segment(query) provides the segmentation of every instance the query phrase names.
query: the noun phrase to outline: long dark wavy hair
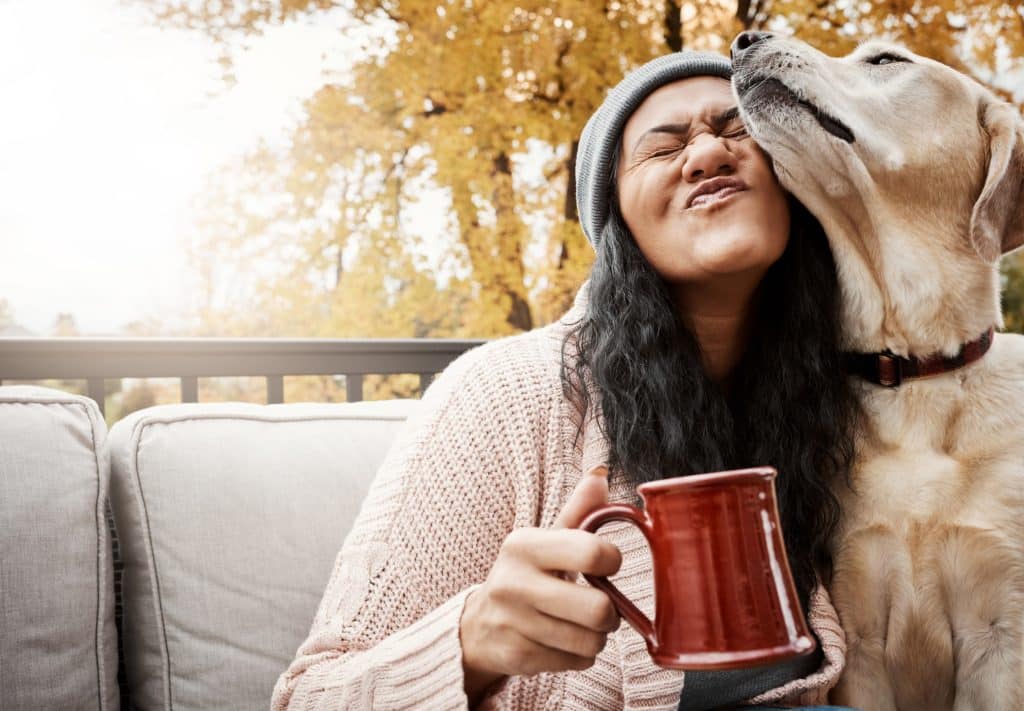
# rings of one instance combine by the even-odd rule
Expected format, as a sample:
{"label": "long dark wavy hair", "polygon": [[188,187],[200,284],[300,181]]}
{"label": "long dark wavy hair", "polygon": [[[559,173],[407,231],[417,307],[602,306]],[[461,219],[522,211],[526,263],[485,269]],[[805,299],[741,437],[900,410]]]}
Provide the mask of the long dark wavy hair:
{"label": "long dark wavy hair", "polygon": [[[828,583],[833,572],[829,541],[837,523],[840,508],[832,487],[847,480],[853,456],[853,429],[859,408],[842,366],[839,336],[839,288],[833,258],[820,223],[794,198],[789,199],[791,226],[787,248],[760,283],[752,339],[733,377],[730,397],[711,380],[702,363],[698,341],[672,301],[667,285],[644,258],[622,217],[613,183],[609,188],[610,215],[598,242],[597,256],[590,275],[589,298],[583,318],[572,326],[562,349],[561,376],[564,392],[585,410],[591,405],[585,377],[588,371],[599,394],[609,448],[611,476],[625,476],[632,485],[667,477],[769,464],[779,470],[776,486],[784,537],[798,595],[805,610],[818,573]],[[576,351],[567,357],[568,343],[575,336]]]}

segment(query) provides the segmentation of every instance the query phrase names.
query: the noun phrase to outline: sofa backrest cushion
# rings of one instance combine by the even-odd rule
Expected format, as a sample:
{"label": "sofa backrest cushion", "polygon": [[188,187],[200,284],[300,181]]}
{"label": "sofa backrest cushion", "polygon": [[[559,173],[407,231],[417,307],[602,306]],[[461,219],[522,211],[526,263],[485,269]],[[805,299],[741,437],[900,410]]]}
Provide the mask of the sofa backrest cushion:
{"label": "sofa backrest cushion", "polygon": [[110,468],[106,425],[94,400],[43,387],[21,385],[0,387],[0,709],[119,709],[111,547],[105,510]]}
{"label": "sofa backrest cushion", "polygon": [[112,478],[111,497],[124,566],[123,587],[125,657],[130,699],[137,710],[268,709],[273,686],[307,635],[339,549],[391,441],[418,400],[359,403],[292,403],[277,405],[216,403],[166,405],[135,412],[111,427]]}

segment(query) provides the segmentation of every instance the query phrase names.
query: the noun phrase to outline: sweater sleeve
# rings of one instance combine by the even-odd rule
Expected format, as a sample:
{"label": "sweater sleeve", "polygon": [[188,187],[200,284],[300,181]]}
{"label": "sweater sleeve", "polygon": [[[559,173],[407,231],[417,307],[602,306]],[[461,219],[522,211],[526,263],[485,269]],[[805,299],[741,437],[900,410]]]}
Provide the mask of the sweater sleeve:
{"label": "sweater sleeve", "polygon": [[438,377],[390,449],[343,544],[307,638],[273,690],[272,709],[466,709],[468,702],[464,692],[459,624],[466,596],[485,578],[506,536],[515,526],[530,523],[537,497],[530,495],[543,465],[542,426],[537,415],[545,400],[539,378],[519,383],[508,365],[495,367],[493,343],[458,358]]}
{"label": "sweater sleeve", "polygon": [[750,704],[795,703],[802,706],[826,704],[829,690],[835,686],[845,665],[845,635],[826,588],[820,582],[812,592],[810,601],[809,622],[819,638],[824,655],[820,668],[809,676],[793,680],[781,686],[763,693],[749,700]]}

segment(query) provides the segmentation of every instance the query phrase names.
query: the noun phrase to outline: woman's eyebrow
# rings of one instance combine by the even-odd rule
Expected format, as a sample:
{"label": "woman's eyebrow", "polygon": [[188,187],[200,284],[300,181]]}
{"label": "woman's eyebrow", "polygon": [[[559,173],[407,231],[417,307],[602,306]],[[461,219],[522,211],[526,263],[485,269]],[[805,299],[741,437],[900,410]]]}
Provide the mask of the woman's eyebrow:
{"label": "woman's eyebrow", "polygon": [[675,135],[684,135],[689,132],[691,124],[688,122],[681,124],[679,123],[665,124],[653,127],[642,134],[634,144],[633,152],[635,152],[649,135],[657,133],[667,133]]}

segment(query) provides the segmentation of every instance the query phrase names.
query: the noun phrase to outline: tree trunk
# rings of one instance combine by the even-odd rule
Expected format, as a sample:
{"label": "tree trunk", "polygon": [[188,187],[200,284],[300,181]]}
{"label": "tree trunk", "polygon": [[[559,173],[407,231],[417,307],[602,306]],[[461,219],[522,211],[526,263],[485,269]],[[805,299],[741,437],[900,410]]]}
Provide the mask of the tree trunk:
{"label": "tree trunk", "polygon": [[578,218],[575,184],[576,184],[576,178],[575,167],[578,153],[579,143],[578,139],[572,142],[570,154],[566,162],[567,176],[567,181],[563,211],[564,219],[568,222],[575,222]]}
{"label": "tree trunk", "polygon": [[[579,140],[574,140],[571,145],[571,150],[566,162],[567,181],[563,209],[563,219],[568,223],[575,223],[579,220],[578,207],[576,201],[576,174],[575,169],[579,145]],[[558,253],[557,270],[561,271],[569,258],[569,246],[564,237],[558,245]]]}
{"label": "tree trunk", "polygon": [[742,24],[745,30],[749,29],[753,26],[758,14],[760,3],[756,0],[739,0],[737,4],[736,17]]}
{"label": "tree trunk", "polygon": [[682,27],[681,18],[681,8],[679,4],[676,0],[666,0],[665,13],[665,32],[664,36],[667,44],[670,49],[675,52],[681,51],[683,47]]}
{"label": "tree trunk", "polygon": [[529,305],[525,298],[524,279],[525,275],[522,260],[522,241],[525,235],[525,226],[519,218],[515,208],[515,197],[513,187],[511,160],[505,152],[501,151],[494,157],[492,174],[494,181],[492,203],[496,212],[498,249],[499,259],[504,260],[500,266],[498,287],[503,291],[510,301],[509,311],[506,317],[506,322],[514,328],[526,331],[534,327]]}

